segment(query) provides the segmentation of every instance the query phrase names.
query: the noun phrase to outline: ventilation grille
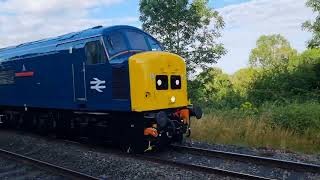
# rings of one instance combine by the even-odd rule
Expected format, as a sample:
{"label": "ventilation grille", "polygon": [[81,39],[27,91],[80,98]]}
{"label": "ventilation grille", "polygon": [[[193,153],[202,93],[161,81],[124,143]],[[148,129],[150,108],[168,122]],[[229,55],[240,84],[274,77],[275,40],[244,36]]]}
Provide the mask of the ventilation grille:
{"label": "ventilation grille", "polygon": [[126,68],[113,68],[112,73],[112,80],[113,78],[112,85],[112,93],[113,99],[129,99],[129,95],[130,91],[129,90],[129,78],[128,69]]}

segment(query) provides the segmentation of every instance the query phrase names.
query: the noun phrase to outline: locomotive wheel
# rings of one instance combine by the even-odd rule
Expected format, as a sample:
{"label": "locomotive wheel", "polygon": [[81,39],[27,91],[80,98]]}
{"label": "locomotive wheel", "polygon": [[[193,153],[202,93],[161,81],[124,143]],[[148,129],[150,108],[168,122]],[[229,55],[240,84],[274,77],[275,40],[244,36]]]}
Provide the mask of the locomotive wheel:
{"label": "locomotive wheel", "polygon": [[22,129],[27,130],[33,130],[34,128],[33,119],[34,121],[34,114],[33,116],[32,112],[25,112],[27,113],[23,114],[22,119]]}
{"label": "locomotive wheel", "polygon": [[16,114],[12,113],[8,116],[8,122],[6,123],[7,127],[12,128],[16,128],[18,125],[20,117],[20,114]]}
{"label": "locomotive wheel", "polygon": [[24,126],[25,128],[24,123],[25,125],[24,115],[23,114],[19,114],[15,116],[16,121],[15,121],[17,124],[17,128],[21,130],[24,130]]}
{"label": "locomotive wheel", "polygon": [[55,129],[56,133],[58,138],[66,138],[70,136],[71,123],[72,115],[71,117],[70,113],[57,113],[54,119],[55,119],[55,123],[52,124],[56,124]]}
{"label": "locomotive wheel", "polygon": [[42,135],[46,135],[47,129],[45,120],[46,122],[46,119],[42,118],[41,115],[38,115],[36,118],[36,132]]}

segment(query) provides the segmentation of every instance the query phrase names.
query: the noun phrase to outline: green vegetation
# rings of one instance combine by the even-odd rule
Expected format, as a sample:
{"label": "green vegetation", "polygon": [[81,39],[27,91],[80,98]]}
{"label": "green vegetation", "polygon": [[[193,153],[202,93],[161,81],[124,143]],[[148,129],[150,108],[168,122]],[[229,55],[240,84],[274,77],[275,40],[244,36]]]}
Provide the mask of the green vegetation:
{"label": "green vegetation", "polygon": [[234,144],[258,147],[266,147],[311,153],[320,153],[320,49],[309,49],[299,54],[290,45],[286,39],[279,35],[273,35],[269,36],[262,36],[257,42],[257,47],[252,50],[250,58],[251,67],[240,70],[232,75],[224,74],[220,69],[212,68],[199,74],[195,79],[189,82],[189,92],[194,103],[202,105],[205,109],[206,115],[203,121],[198,121],[193,124],[194,133],[192,137],[197,140],[218,143]]}
{"label": "green vegetation", "polygon": [[[192,139],[217,144],[227,144],[254,147],[264,147],[274,149],[280,149],[284,151],[290,151],[308,153],[320,153],[320,132],[318,128],[320,124],[319,114],[320,104],[308,104],[306,104],[295,104],[287,106],[271,106],[274,108],[263,107],[259,113],[254,109],[249,111],[237,110],[213,110],[201,120],[194,120],[192,123]],[[298,133],[294,130],[290,128],[282,128],[288,125],[305,132],[302,134]],[[304,109],[303,107],[311,105],[311,108]],[[311,126],[313,124],[317,124],[317,128]],[[291,107],[295,107],[292,111]]]}
{"label": "green vegetation", "polygon": [[288,62],[289,59],[291,59],[296,56],[297,52],[297,51],[292,48],[291,48],[290,44],[285,38],[278,34],[278,35],[265,36],[265,35],[261,36],[257,41],[257,47],[252,50],[249,60],[249,62],[252,66],[257,67],[268,67],[270,68],[280,66],[286,66]]}
{"label": "green vegetation", "polygon": [[311,48],[319,48],[320,46],[320,14],[319,16],[320,10],[320,1],[316,0],[307,0],[307,1],[306,5],[312,9],[313,11],[317,16],[315,20],[313,21],[308,21],[303,24],[303,28],[313,33],[313,37],[312,38],[308,43],[308,47]]}
{"label": "green vegetation", "polygon": [[[248,59],[250,67],[242,69],[232,75],[225,74],[220,68],[208,68],[227,52],[217,40],[221,36],[220,32],[224,26],[224,22],[217,12],[208,7],[208,0],[162,0],[140,0],[140,18],[144,30],[149,32],[160,40],[167,51],[179,54],[186,59],[188,74],[192,77],[188,84],[189,95],[194,104],[202,105],[207,115],[201,121],[193,121],[193,133],[192,138],[203,141],[218,143],[235,144],[258,147],[269,147],[311,153],[320,153],[320,14],[320,2],[316,0],[308,0],[307,5],[318,15],[315,21],[308,21],[303,24],[303,28],[313,33],[313,37],[308,43],[308,49],[300,53],[291,46],[289,41],[279,34],[271,35],[262,35],[257,41],[256,46],[251,52]],[[201,73],[194,76],[195,68],[202,69]]]}
{"label": "green vegetation", "polygon": [[217,62],[219,58],[227,52],[222,45],[215,40],[221,36],[220,31],[224,26],[224,22],[218,12],[208,7],[209,0],[195,0],[191,1],[187,0],[140,0],[140,19],[144,30],[150,33],[162,43],[166,50],[180,55],[186,60],[188,72],[194,72],[196,67],[206,69],[210,65]]}

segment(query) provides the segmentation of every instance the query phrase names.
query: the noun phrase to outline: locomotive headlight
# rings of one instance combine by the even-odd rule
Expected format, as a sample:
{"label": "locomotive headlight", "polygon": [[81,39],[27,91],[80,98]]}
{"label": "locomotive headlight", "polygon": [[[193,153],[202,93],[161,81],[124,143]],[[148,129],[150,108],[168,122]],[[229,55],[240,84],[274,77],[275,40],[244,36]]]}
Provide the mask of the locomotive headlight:
{"label": "locomotive headlight", "polygon": [[171,98],[171,103],[175,103],[176,102],[176,98],[177,97],[173,96]]}
{"label": "locomotive headlight", "polygon": [[162,80],[160,78],[157,82],[157,85],[160,86],[162,85]]}

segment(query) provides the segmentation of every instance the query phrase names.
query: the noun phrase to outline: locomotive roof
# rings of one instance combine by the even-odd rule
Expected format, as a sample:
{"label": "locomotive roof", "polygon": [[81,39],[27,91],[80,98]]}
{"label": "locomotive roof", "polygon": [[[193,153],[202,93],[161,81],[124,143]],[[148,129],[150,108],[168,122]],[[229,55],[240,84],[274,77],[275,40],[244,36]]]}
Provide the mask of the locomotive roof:
{"label": "locomotive roof", "polygon": [[1,62],[1,58],[7,58],[16,52],[21,51],[25,51],[31,49],[47,47],[54,46],[67,42],[79,39],[86,38],[103,34],[103,32],[111,30],[120,28],[141,30],[135,27],[123,25],[119,25],[117,26],[112,26],[108,27],[98,26],[81,31],[77,32],[74,32],[56,37],[39,40],[37,41],[29,42],[17,45],[18,46],[13,46],[0,49],[0,60]]}

